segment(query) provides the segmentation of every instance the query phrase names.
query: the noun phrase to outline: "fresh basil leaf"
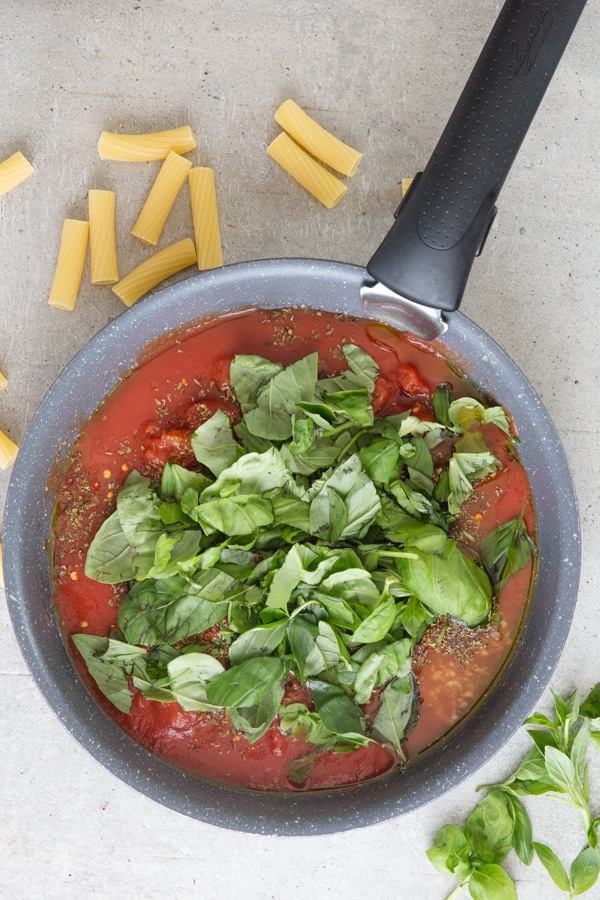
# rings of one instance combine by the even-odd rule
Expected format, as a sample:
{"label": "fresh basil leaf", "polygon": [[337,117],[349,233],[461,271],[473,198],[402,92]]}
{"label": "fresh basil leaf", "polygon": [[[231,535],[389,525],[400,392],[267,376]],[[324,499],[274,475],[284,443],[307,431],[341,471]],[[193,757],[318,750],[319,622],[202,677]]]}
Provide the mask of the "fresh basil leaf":
{"label": "fresh basil leaf", "polygon": [[498,865],[492,863],[479,866],[473,873],[469,881],[469,891],[473,900],[518,900],[516,889],[513,881],[504,869]]}
{"label": "fresh basil leaf", "polygon": [[342,351],[345,358],[357,382],[361,384],[367,389],[369,393],[373,392],[376,380],[379,374],[379,368],[377,364],[371,356],[359,346],[351,344],[343,344]]}
{"label": "fresh basil leaf", "polygon": [[243,536],[252,534],[260,529],[273,523],[274,519],[273,509],[269,500],[258,495],[248,494],[236,494],[230,497],[212,500],[199,504],[193,512],[193,517],[208,534],[218,532],[232,536]]}
{"label": "fresh basil leaf", "polygon": [[244,733],[250,743],[254,743],[264,735],[276,717],[285,692],[285,686],[282,678],[273,683],[269,691],[254,704],[246,707],[232,707],[230,711],[231,719],[235,728]]}
{"label": "fresh basil leaf", "polygon": [[118,512],[115,510],[102,524],[93,539],[88,550],[85,563],[85,575],[90,578],[103,583],[114,584],[131,580],[135,577],[133,565],[133,555],[129,540],[121,525]]}
{"label": "fresh basil leaf", "polygon": [[330,543],[334,543],[338,541],[346,526],[348,519],[348,512],[344,501],[337,492],[332,489],[326,484],[321,491],[312,501],[309,508],[309,530],[312,535]]}
{"label": "fresh basil leaf", "polygon": [[367,475],[375,482],[383,484],[388,484],[390,480],[396,479],[398,475],[400,452],[399,444],[395,441],[384,437],[380,437],[373,440],[359,451],[360,461]]}
{"label": "fresh basil leaf", "polygon": [[149,579],[135,584],[121,602],[118,617],[119,626],[128,641],[150,646],[161,643],[173,643],[204,631],[227,615],[228,603],[225,598],[235,584],[235,580],[224,573],[216,570],[208,570],[193,582],[180,576],[173,576],[167,579]]}
{"label": "fresh basil leaf", "polygon": [[246,495],[262,495],[275,490],[284,488],[293,490],[294,486],[292,478],[279,452],[274,446],[262,453],[248,452],[220,472],[215,482],[207,486],[200,496],[201,502],[220,497],[230,497],[234,492]]}
{"label": "fresh basil leaf", "polygon": [[465,835],[474,851],[488,851],[491,855],[491,862],[499,864],[507,857],[512,845],[513,827],[513,819],[507,807],[503,793],[496,788],[490,792],[475,808],[466,821],[464,828]]}
{"label": "fresh basil leaf", "polygon": [[282,365],[256,355],[236,355],[230,365],[229,381],[243,413],[256,406],[256,399],[259,392],[272,378],[283,370]]}
{"label": "fresh basil leaf", "polygon": [[72,641],[82,656],[90,674],[100,690],[117,709],[128,714],[131,709],[133,695],[129,685],[129,677],[136,659],[145,655],[145,649],[115,640],[86,634],[72,634]]}
{"label": "fresh basil leaf", "polygon": [[313,353],[293,363],[272,377],[258,392],[256,398],[256,406],[245,414],[244,420],[250,432],[272,440],[288,440],[293,434],[293,419],[297,411],[296,403],[311,400],[314,394],[318,371],[318,353]]}
{"label": "fresh basil leaf", "polygon": [[354,454],[337,467],[326,482],[326,487],[338,493],[343,500],[347,511],[347,518],[346,523],[340,535],[340,539],[360,538],[374,521],[381,508],[381,502],[375,486],[363,469],[358,455]]}
{"label": "fresh basil leaf", "polygon": [[328,622],[321,620],[317,626],[317,630],[312,647],[304,659],[302,670],[304,679],[310,678],[319,675],[328,670],[333,670],[344,663],[336,633]]}
{"label": "fresh basil leaf", "polygon": [[580,790],[580,785],[574,765],[569,756],[556,748],[548,745],[545,750],[545,758],[546,770],[551,782],[555,784],[557,791],[566,793],[577,794]]}
{"label": "fresh basil leaf", "polygon": [[327,399],[337,413],[357,427],[368,427],[373,424],[374,418],[374,414],[371,405],[369,393],[366,388],[350,389],[329,393]]}
{"label": "fresh basil leaf", "polygon": [[309,476],[322,469],[326,469],[335,464],[340,454],[340,448],[332,443],[330,439],[317,438],[308,450],[301,452],[292,452],[289,445],[283,444],[280,448],[280,453],[286,465],[292,473],[302,475]]}
{"label": "fresh basil leaf", "polygon": [[471,872],[471,867],[469,861],[471,847],[461,828],[453,824],[447,824],[438,830],[434,843],[426,852],[430,861],[441,874],[454,874],[463,881]]}
{"label": "fresh basil leaf", "polygon": [[558,888],[570,894],[571,886],[569,878],[560,860],[551,848],[544,844],[534,841],[533,844],[534,849],[539,859]]}
{"label": "fresh basil leaf", "polygon": [[489,450],[472,453],[455,450],[449,462],[448,470],[450,489],[450,493],[447,499],[448,506],[451,513],[456,514],[460,511],[460,507],[473,492],[473,485],[478,481],[496,472],[501,464]]}
{"label": "fresh basil leaf", "polygon": [[600,683],[597,683],[580,706],[579,713],[581,716],[592,719],[596,719],[600,718]]}
{"label": "fresh basil leaf", "polygon": [[386,636],[390,629],[395,618],[396,611],[395,600],[388,592],[385,592],[379,603],[375,608],[361,623],[354,632],[352,636],[352,643],[372,643],[380,640]]}
{"label": "fresh basil leaf", "polygon": [[198,494],[212,482],[202,473],[191,471],[168,460],[163,469],[161,478],[160,491],[164,497],[172,497],[179,501],[188,488],[194,489]]}
{"label": "fresh basil leaf", "polygon": [[167,666],[168,674],[170,681],[170,689],[175,700],[181,705],[184,710],[193,711],[207,711],[221,708],[208,702],[206,694],[206,685],[220,675],[224,670],[223,665],[215,658],[205,653],[195,652],[190,652],[181,655],[170,661]]}
{"label": "fresh basil leaf", "polygon": [[509,794],[505,792],[504,795],[508,810],[512,818],[513,822],[512,845],[518,857],[524,865],[530,865],[534,857],[534,853],[532,839],[532,827],[530,818],[522,802],[514,795]]}
{"label": "fresh basil leaf", "polygon": [[284,676],[284,663],[277,657],[258,657],[248,659],[241,663],[228,669],[207,685],[206,689],[208,701],[218,706],[244,708],[255,705],[269,693],[274,684]]}
{"label": "fresh basil leaf", "polygon": [[418,701],[416,680],[412,674],[408,674],[403,677],[393,679],[382,692],[380,698],[380,706],[372,726],[372,735],[392,745],[400,756],[403,757],[402,742],[416,722],[418,714]]}
{"label": "fresh basil leaf", "polygon": [[301,741],[311,743],[317,747],[337,749],[338,736],[334,734],[326,728],[319,714],[314,712],[310,712],[304,704],[294,703],[281,706],[279,710],[280,722],[280,727],[282,731]]}
{"label": "fresh basil leaf", "polygon": [[438,384],[435,388],[432,400],[432,408],[436,421],[448,428],[452,427],[452,422],[449,415],[449,408],[452,401],[452,387],[448,384]]}
{"label": "fresh basil leaf", "polygon": [[229,648],[229,660],[232,666],[238,665],[247,659],[262,656],[267,656],[277,649],[286,637],[287,627],[287,620],[282,623],[258,626],[250,629],[239,635]]}
{"label": "fresh basil leaf", "polygon": [[398,559],[398,566],[401,577],[408,590],[416,596],[425,607],[439,615],[447,614],[455,617],[472,627],[480,624],[487,619],[491,610],[491,585],[486,573],[461,552],[453,541],[448,541],[443,555],[429,554],[419,552],[417,559]]}
{"label": "fresh basil leaf", "polygon": [[354,683],[355,701],[360,705],[367,703],[373,691],[393,678],[402,678],[409,674],[411,667],[411,641],[404,640],[395,642],[386,645],[379,650],[374,650],[362,663],[356,674]]}
{"label": "fresh basil leaf", "polygon": [[571,865],[570,870],[570,880],[574,896],[581,895],[590,889],[597,881],[600,874],[600,854],[597,849],[590,847],[586,847],[575,859]]}
{"label": "fresh basil leaf", "polygon": [[452,401],[448,410],[448,415],[455,430],[460,433],[467,432],[474,425],[480,423],[484,424],[491,423],[495,424],[510,436],[510,424],[504,408],[498,406],[486,408],[483,404],[473,398],[463,397]]}
{"label": "fresh basil leaf", "polygon": [[407,468],[410,480],[416,486],[427,495],[431,495],[433,491],[433,473],[434,469],[432,456],[423,438],[419,436],[416,436],[411,439],[411,445],[414,451],[407,461]]}
{"label": "fresh basil leaf", "polygon": [[315,679],[308,679],[307,686],[311,693],[316,708],[325,726],[331,732],[339,736],[359,738],[365,735],[365,720],[361,711],[344,689],[336,685]]}
{"label": "fresh basil leaf", "polygon": [[528,563],[537,548],[527,532],[522,516],[519,516],[498,527],[486,535],[480,543],[480,551],[483,562],[498,591],[505,585],[513,573],[523,568]]}
{"label": "fresh basil leaf", "polygon": [[317,585],[324,579],[336,562],[336,556],[327,557],[319,561],[319,555],[307,545],[294,544],[286,555],[282,564],[275,572],[270,585],[266,603],[267,607],[271,607],[286,610],[293,591],[301,582],[311,585]]}
{"label": "fresh basil leaf", "polygon": [[235,438],[230,419],[222,410],[218,409],[211,418],[201,424],[192,435],[191,440],[192,449],[198,462],[210,470],[216,477],[234,462],[240,452],[240,448]]}

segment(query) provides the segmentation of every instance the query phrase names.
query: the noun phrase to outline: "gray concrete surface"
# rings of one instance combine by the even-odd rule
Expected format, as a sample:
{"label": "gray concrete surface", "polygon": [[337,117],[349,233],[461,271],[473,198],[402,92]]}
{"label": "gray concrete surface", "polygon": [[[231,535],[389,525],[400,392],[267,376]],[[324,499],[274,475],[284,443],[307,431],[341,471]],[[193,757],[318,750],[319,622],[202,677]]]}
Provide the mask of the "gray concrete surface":
{"label": "gray concrete surface", "polygon": [[[88,188],[114,187],[118,194],[120,259],[123,273],[143,258],[146,251],[128,233],[157,169],[154,163],[128,168],[99,160],[95,146],[101,130],[150,131],[190,123],[200,140],[192,162],[216,168],[225,262],[276,256],[320,257],[364,264],[386,232],[399,199],[399,181],[425,164],[502,4],[494,0],[381,0],[376,4],[351,0],[133,0],[105,3],[4,0],[0,21],[0,159],[20,148],[36,167],[36,175],[0,201],[0,368],[10,380],[0,399],[0,427],[19,443],[48,387],[77,349],[124,308],[109,288],[84,284],[75,312],[63,313],[47,305],[63,217],[85,217]],[[4,898],[207,897],[236,898],[388,897],[443,900],[454,882],[436,873],[424,853],[445,821],[462,822],[476,801],[475,787],[508,774],[529,743],[521,732],[479,772],[437,801],[404,817],[372,827],[320,838],[267,838],[223,831],[182,817],[139,796],[98,766],[64,731],[31,682],[2,603],[0,609],[0,895]],[[589,3],[501,195],[499,215],[482,259],[476,261],[462,309],[510,353],[543,398],[565,444],[579,497],[583,537],[583,563],[580,596],[570,636],[551,683],[556,691],[585,693],[600,679],[598,605],[600,519],[597,457],[600,373],[596,332],[600,255],[597,234],[600,200],[598,98],[600,94],[600,10]],[[365,154],[341,204],[329,213],[296,187],[265,154],[265,146],[278,132],[272,112],[290,96]],[[584,836],[576,813],[538,800],[530,806],[540,837],[570,860],[582,846]],[[511,856],[508,865],[522,900],[561,897],[538,863],[526,869]],[[166,243],[191,233],[186,201],[179,198],[162,240]],[[591,788],[600,811],[600,758],[595,755]],[[7,471],[0,476],[1,499],[10,478]],[[549,690],[539,705],[549,706]]]}

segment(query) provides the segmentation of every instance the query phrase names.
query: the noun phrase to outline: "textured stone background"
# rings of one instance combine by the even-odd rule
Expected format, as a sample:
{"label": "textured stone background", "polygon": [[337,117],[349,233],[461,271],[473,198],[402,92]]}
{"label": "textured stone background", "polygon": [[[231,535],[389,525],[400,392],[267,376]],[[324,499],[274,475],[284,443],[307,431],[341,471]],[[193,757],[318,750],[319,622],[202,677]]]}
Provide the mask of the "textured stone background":
{"label": "textured stone background", "polygon": [[[80,347],[124,308],[109,288],[84,284],[75,312],[65,313],[47,306],[63,217],[86,217],[88,188],[115,188],[118,199],[120,267],[124,274],[148,251],[128,234],[159,164],[127,165],[100,161],[95,146],[102,129],[139,133],[191,123],[200,142],[191,160],[216,169],[225,262],[280,256],[320,257],[365,264],[388,229],[400,196],[399,181],[425,165],[502,4],[493,0],[378,0],[377,4],[347,0],[131,0],[109,3],[4,0],[0,22],[0,159],[20,148],[36,167],[36,175],[0,201],[0,366],[10,384],[0,396],[0,427],[19,443],[51,382]],[[484,769],[431,805],[385,824],[321,838],[268,838],[228,832],[182,817],[133,792],[103,769],[64,731],[39,694],[25,667],[3,604],[0,609],[0,896],[9,898],[210,896],[306,900],[313,897],[388,897],[443,900],[454,883],[435,872],[424,855],[440,824],[462,821],[476,802],[475,787],[508,774],[529,743],[520,733]],[[600,10],[589,3],[501,195],[498,216],[483,256],[475,263],[462,309],[511,354],[544,400],[566,447],[579,497],[583,536],[583,564],[580,596],[572,631],[551,685],[562,693],[587,692],[600,677],[598,609],[600,519],[597,466],[600,372],[596,332],[600,254],[596,233],[600,198],[598,117]],[[335,133],[364,152],[363,161],[341,204],[329,213],[290,181],[264,153],[266,145],[278,132],[272,112],[291,96]],[[583,845],[579,819],[565,807],[540,802],[532,807],[541,838],[570,860]],[[527,870],[512,859],[509,865],[522,900],[561,897],[537,863]],[[192,227],[187,202],[181,196],[169,220],[162,243],[188,236]],[[592,787],[600,809],[600,764],[597,758]],[[10,473],[1,473],[0,500],[4,497]]]}

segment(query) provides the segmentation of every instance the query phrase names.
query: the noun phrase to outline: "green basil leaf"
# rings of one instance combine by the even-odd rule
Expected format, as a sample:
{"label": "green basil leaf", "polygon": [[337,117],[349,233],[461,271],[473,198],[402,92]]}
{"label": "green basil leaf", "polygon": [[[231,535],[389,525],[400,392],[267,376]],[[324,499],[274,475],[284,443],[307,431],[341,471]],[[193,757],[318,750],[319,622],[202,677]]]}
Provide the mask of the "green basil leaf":
{"label": "green basil leaf", "polygon": [[550,779],[556,786],[557,791],[566,793],[577,794],[580,790],[580,785],[574,765],[569,756],[556,748],[548,745],[545,750],[545,760],[547,773]]}
{"label": "green basil leaf", "polygon": [[331,543],[337,542],[343,532],[348,520],[348,512],[343,499],[326,484],[320,492],[312,501],[309,508],[309,530],[311,534]]}
{"label": "green basil leaf", "polygon": [[258,657],[248,659],[241,663],[228,669],[208,684],[206,689],[208,701],[213,704],[229,708],[233,707],[244,708],[255,705],[269,693],[274,684],[284,676],[284,663],[277,657]]}
{"label": "green basil leaf", "polygon": [[505,793],[505,800],[513,821],[512,845],[517,855],[524,865],[530,865],[534,857],[534,853],[532,839],[532,827],[530,818],[523,804],[516,796]]}
{"label": "green basil leaf", "polygon": [[[411,667],[411,641],[403,640],[387,644],[378,650],[373,650],[360,665],[354,681],[355,700],[360,705],[365,704],[370,698],[373,691],[395,677],[401,678],[409,674]],[[379,647],[378,643],[372,646]]]}
{"label": "green basil leaf", "polygon": [[172,497],[179,501],[186,490],[191,488],[199,493],[212,482],[202,473],[191,471],[170,461],[167,461],[162,471],[160,490],[162,495],[166,497]]}
{"label": "green basil leaf", "polygon": [[249,452],[242,456],[220,472],[215,482],[207,486],[199,497],[202,502],[219,497],[229,497],[235,492],[246,495],[262,495],[277,489],[287,488],[294,489],[293,480],[279,452],[275,447],[272,447],[264,453]]}
{"label": "green basil leaf", "polygon": [[232,536],[243,536],[251,534],[266,526],[270,525],[274,520],[273,508],[269,500],[257,495],[237,494],[231,497],[208,501],[200,504],[193,512],[193,516],[207,533],[218,532]]}
{"label": "green basil leaf", "polygon": [[570,870],[570,879],[573,890],[573,895],[577,896],[586,892],[596,883],[600,874],[600,854],[598,850],[591,847],[587,847],[577,856],[571,865]]}
{"label": "green basil leaf", "polygon": [[359,346],[351,344],[343,344],[342,351],[345,358],[357,382],[361,384],[371,393],[373,392],[376,380],[379,374],[379,367],[371,356]]}
{"label": "green basil leaf", "polygon": [[465,622],[470,626],[476,626],[486,620],[490,613],[492,591],[490,582],[485,572],[460,551],[454,542],[448,541],[444,555],[427,554],[420,552],[417,559],[398,559],[398,566],[402,579],[408,590],[416,596],[425,607],[439,615],[448,614]]}
{"label": "green basil leaf", "polygon": [[314,394],[318,371],[318,353],[313,353],[293,363],[272,377],[258,392],[256,398],[256,406],[245,414],[244,419],[250,433],[272,440],[288,440],[293,434],[293,418],[297,412],[296,403],[311,400]]}
{"label": "green basil leaf", "polygon": [[201,424],[192,435],[191,442],[192,448],[197,461],[206,467],[216,476],[233,464],[239,454],[240,449],[233,432],[231,421],[225,413],[220,409],[215,412],[211,418]]}
{"label": "green basil leaf", "polygon": [[330,624],[322,620],[318,622],[317,629],[313,644],[305,658],[302,669],[304,679],[313,677],[326,671],[335,669],[344,663],[341,653],[340,646],[336,634]]}
{"label": "green basil leaf", "polygon": [[131,709],[133,695],[129,685],[129,677],[136,659],[145,655],[145,649],[115,640],[86,634],[74,634],[71,639],[82,656],[90,674],[100,690],[117,709],[128,714]]}
{"label": "green basil leaf", "polygon": [[502,867],[493,863],[480,866],[473,873],[469,881],[469,891],[473,900],[518,900],[516,889],[513,881]]}
{"label": "green basil leaf", "polygon": [[400,451],[399,444],[395,441],[384,437],[380,437],[373,440],[359,451],[359,455],[362,466],[370,478],[375,482],[386,484],[398,477]]}
{"label": "green basil leaf", "polygon": [[269,691],[254,704],[246,707],[232,707],[230,711],[231,718],[235,728],[244,733],[251,744],[264,735],[276,717],[285,692],[285,686],[282,678],[274,682]]}
{"label": "green basil leaf", "polygon": [[448,428],[452,427],[452,422],[449,416],[449,408],[452,401],[452,387],[448,384],[438,384],[435,389],[432,400],[432,408],[436,421]]}
{"label": "green basil leaf", "polygon": [[135,584],[121,602],[118,617],[119,626],[128,641],[150,646],[161,643],[171,644],[202,632],[220,620],[227,614],[228,602],[225,598],[235,584],[235,580],[224,573],[216,570],[208,570],[193,582],[180,576],[173,576],[167,579],[149,579]]}
{"label": "green basil leaf", "polygon": [[88,550],[85,563],[85,573],[87,577],[103,583],[114,584],[131,580],[135,577],[133,565],[133,555],[129,540],[121,525],[118,512],[115,510],[102,524],[93,539]]}
{"label": "green basil leaf", "polygon": [[220,675],[224,670],[223,665],[215,658],[205,653],[195,652],[190,652],[181,655],[170,661],[167,666],[168,674],[170,681],[170,689],[175,700],[181,705],[184,710],[193,711],[206,711],[220,708],[207,702],[206,685]]}
{"label": "green basil leaf", "polygon": [[469,859],[471,850],[470,845],[461,828],[453,824],[447,824],[438,830],[434,843],[426,852],[430,861],[441,874],[454,874],[463,880],[470,871]]}
{"label": "green basil leaf", "polygon": [[500,790],[496,789],[490,792],[475,808],[465,823],[464,832],[474,851],[490,851],[492,857],[490,861],[499,864],[505,859],[511,849],[513,832],[513,819],[507,807],[504,794]]}
{"label": "green basil leaf", "polygon": [[352,643],[372,643],[380,640],[387,635],[394,621],[396,613],[395,600],[393,596],[386,592],[382,597],[379,603],[371,613],[365,618],[354,632],[352,636]]}
{"label": "green basil leaf", "polygon": [[314,712],[310,712],[304,704],[294,703],[279,707],[280,729],[298,740],[310,743],[317,747],[337,749],[338,736],[334,734],[326,728],[319,714]]}
{"label": "green basil leaf", "polygon": [[416,679],[410,674],[400,678],[393,679],[383,691],[380,697],[380,706],[372,726],[372,734],[379,739],[391,744],[402,758],[403,757],[402,742],[416,722],[418,714],[418,699],[416,685]]}
{"label": "green basil leaf", "polygon": [[315,707],[327,729],[335,735],[360,737],[365,735],[365,720],[361,711],[344,689],[336,685],[315,679],[307,680],[307,686],[311,692]]}
{"label": "green basil leaf", "polygon": [[238,665],[247,659],[262,656],[267,656],[277,649],[286,637],[287,627],[287,620],[282,623],[258,626],[250,629],[239,635],[229,648],[229,660],[232,666]]}
{"label": "green basil leaf", "polygon": [[551,848],[544,844],[534,841],[533,846],[536,853],[548,873],[558,888],[570,894],[571,886],[569,878],[560,860]]}
{"label": "green basil leaf", "polygon": [[283,370],[282,365],[255,355],[236,355],[230,365],[229,380],[237,400],[244,413],[256,406],[256,399],[259,392],[272,378]]}
{"label": "green basil leaf", "polygon": [[592,719],[596,719],[600,718],[600,683],[597,683],[580,706],[579,713],[581,716]]}
{"label": "green basil leaf", "polygon": [[286,610],[293,591],[301,582],[311,585],[317,585],[324,579],[336,562],[336,557],[332,556],[319,561],[319,555],[308,546],[301,544],[296,544],[288,551],[281,566],[276,570],[270,585],[266,603],[268,607]]}
{"label": "green basil leaf", "polygon": [[496,528],[483,538],[480,544],[480,551],[482,560],[494,583],[496,590],[500,590],[507,582],[513,573],[523,568],[528,563],[536,549],[535,545],[528,534],[521,515]]}

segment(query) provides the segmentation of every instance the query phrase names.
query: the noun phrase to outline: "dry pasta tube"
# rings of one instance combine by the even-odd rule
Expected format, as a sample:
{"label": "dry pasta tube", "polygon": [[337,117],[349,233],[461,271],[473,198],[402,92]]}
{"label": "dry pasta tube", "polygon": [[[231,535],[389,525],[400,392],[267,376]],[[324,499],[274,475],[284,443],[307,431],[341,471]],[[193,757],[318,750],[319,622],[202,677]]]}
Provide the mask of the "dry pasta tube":
{"label": "dry pasta tube", "polygon": [[0,164],[0,197],[24,181],[34,173],[33,167],[19,150]]}
{"label": "dry pasta tube", "polygon": [[18,453],[18,447],[7,435],[0,431],[0,469],[5,469],[11,466],[14,462]]}
{"label": "dry pasta tube", "polygon": [[98,151],[101,158],[105,160],[134,161],[147,161],[165,159],[170,152],[184,153],[192,150],[198,145],[190,125],[182,127],[161,132],[132,135],[117,134],[106,131],[102,131],[98,144]]}
{"label": "dry pasta tube", "polygon": [[362,158],[362,154],[344,143],[324,129],[297,105],[292,99],[284,102],[277,110],[275,114],[275,119],[282,128],[293,138],[319,160],[344,175],[350,176],[354,174]]}
{"label": "dry pasta tube", "polygon": [[187,176],[192,164],[189,160],[171,151],[166,158],[151,189],[147,199],[131,232],[135,236],[145,243],[156,246],[176,198]]}
{"label": "dry pasta tube", "polygon": [[412,183],[413,179],[412,177],[408,178],[402,178],[401,185],[401,194],[403,198],[407,193]]}
{"label": "dry pasta tube", "polygon": [[80,220],[66,219],[63,223],[59,252],[53,281],[48,302],[52,306],[66,310],[72,310],[76,302],[81,282],[86,257],[89,231],[89,222]]}
{"label": "dry pasta tube", "polygon": [[267,148],[267,152],[280,166],[317,199],[328,208],[334,207],[341,199],[347,191],[346,185],[312,158],[286,134],[282,132]]}
{"label": "dry pasta tube", "polygon": [[8,382],[7,379],[4,374],[0,373],[0,390],[2,390],[6,387]]}
{"label": "dry pasta tube", "polygon": [[96,285],[113,284],[119,280],[116,247],[115,224],[115,195],[113,191],[107,190],[90,190],[88,196],[91,283]]}
{"label": "dry pasta tube", "polygon": [[112,289],[127,307],[131,306],[142,296],[166,278],[197,262],[194,244],[191,238],[186,238],[159,251],[139,265],[120,280]]}
{"label": "dry pasta tube", "polygon": [[189,174],[190,194],[198,267],[201,271],[223,266],[223,259],[218,217],[214,173],[213,169],[202,167],[191,168]]}

